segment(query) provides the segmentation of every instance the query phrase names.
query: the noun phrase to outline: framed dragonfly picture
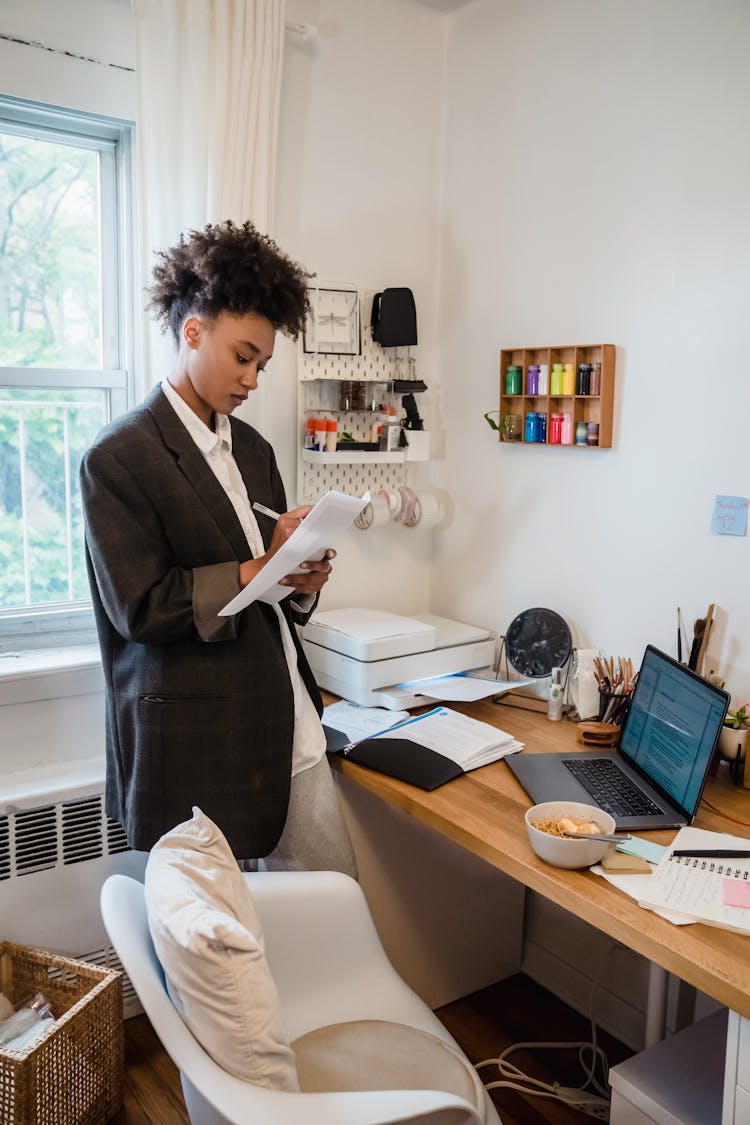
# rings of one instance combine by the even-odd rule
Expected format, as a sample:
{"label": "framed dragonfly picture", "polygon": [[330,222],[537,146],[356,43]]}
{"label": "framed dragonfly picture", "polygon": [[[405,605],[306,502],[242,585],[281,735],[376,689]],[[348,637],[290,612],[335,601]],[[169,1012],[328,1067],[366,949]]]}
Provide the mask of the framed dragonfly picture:
{"label": "framed dragonfly picture", "polygon": [[360,354],[360,307],[358,291],[352,289],[310,286],[308,290],[311,307],[303,335],[303,350],[307,353],[354,355]]}

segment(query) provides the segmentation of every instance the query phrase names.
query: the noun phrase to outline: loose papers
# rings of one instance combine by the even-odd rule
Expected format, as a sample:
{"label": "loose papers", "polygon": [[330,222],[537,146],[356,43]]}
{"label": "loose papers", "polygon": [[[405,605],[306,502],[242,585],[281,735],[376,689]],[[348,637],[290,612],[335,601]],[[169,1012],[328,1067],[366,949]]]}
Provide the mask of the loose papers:
{"label": "loose papers", "polygon": [[299,565],[302,561],[322,559],[327,548],[332,546],[351,525],[370,500],[369,492],[359,499],[330,489],[315,505],[296,530],[262,569],[232,600],[219,611],[219,616],[228,616],[237,613],[256,600],[269,604],[275,604],[290,594],[291,588],[279,585],[279,580],[287,575],[300,572]]}

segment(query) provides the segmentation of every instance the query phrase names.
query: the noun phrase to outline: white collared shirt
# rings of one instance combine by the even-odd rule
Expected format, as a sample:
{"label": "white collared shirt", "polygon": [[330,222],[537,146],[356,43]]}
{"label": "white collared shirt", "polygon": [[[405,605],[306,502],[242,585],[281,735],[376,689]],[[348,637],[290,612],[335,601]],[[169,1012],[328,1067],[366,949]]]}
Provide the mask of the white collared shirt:
{"label": "white collared shirt", "polygon": [[[244,482],[232,453],[232,432],[228,416],[215,413],[216,431],[210,430],[181,397],[165,378],[161,388],[233,505],[254,558],[258,558],[266,552]],[[279,606],[275,604],[274,609],[278,617],[283,649],[293,690],[294,708],[294,730],[292,764],[292,777],[314,765],[322,758],[326,746],[325,735],[316,710],[299,672],[296,650],[287,621]]]}

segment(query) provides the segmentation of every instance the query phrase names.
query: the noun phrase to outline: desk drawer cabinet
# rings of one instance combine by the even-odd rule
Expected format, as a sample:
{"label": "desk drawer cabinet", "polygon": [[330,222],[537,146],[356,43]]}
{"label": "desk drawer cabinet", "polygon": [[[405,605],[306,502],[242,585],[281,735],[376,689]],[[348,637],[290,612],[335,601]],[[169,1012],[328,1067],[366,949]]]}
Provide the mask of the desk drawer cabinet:
{"label": "desk drawer cabinet", "polygon": [[728,1020],[726,1052],[726,1069],[722,1125],[743,1125],[750,1122],[750,1022],[731,1011]]}
{"label": "desk drawer cabinet", "polygon": [[[609,1071],[612,1094],[610,1125],[727,1125],[722,1118],[722,1096],[724,1076],[727,1012],[721,1010],[616,1066]],[[750,1122],[750,1118],[738,1118],[737,1123]]]}

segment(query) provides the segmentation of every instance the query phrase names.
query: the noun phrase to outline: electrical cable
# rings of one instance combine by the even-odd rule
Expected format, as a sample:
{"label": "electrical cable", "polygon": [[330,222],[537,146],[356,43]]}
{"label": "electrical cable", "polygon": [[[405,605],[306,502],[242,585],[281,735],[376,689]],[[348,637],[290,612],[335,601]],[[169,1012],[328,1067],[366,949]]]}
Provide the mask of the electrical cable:
{"label": "electrical cable", "polygon": [[[606,963],[611,953],[624,948],[620,943],[613,942],[609,945],[604,953],[599,971],[592,984],[589,1006],[589,1017],[591,1028],[591,1040],[587,1042],[521,1042],[511,1045],[496,1058],[484,1060],[474,1065],[477,1070],[487,1066],[497,1066],[501,1079],[485,1083],[485,1089],[506,1088],[513,1089],[528,1096],[557,1100],[600,1120],[609,1121],[610,1096],[608,1082],[609,1064],[605,1053],[597,1043],[597,1030],[594,1015],[594,1000],[596,992],[600,985]],[[512,1053],[520,1049],[532,1050],[536,1048],[547,1049],[578,1049],[578,1058],[584,1074],[584,1080],[580,1087],[565,1087],[556,1082],[551,1084],[531,1077],[507,1060]]]}

